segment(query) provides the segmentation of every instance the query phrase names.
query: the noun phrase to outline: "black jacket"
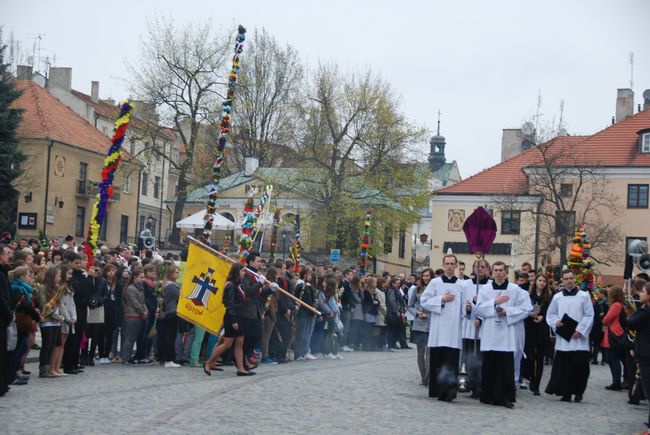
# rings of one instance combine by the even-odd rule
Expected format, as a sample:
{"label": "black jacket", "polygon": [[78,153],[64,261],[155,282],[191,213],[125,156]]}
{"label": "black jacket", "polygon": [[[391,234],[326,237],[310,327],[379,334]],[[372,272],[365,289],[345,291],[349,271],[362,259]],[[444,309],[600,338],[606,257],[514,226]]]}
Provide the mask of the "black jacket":
{"label": "black jacket", "polygon": [[266,298],[272,293],[272,289],[263,289],[261,283],[257,281],[256,277],[247,271],[244,276],[241,286],[244,291],[246,299],[244,304],[240,312],[240,316],[249,319],[261,319],[262,314]]}
{"label": "black jacket", "polygon": [[350,283],[345,279],[344,279],[341,284],[343,288],[343,293],[341,297],[341,303],[343,311],[349,311],[353,310],[356,305],[354,302],[355,299],[353,297]]}
{"label": "black jacket", "polygon": [[633,315],[627,318],[627,328],[636,331],[635,350],[636,357],[643,362],[650,363],[650,307],[644,306],[636,311]]}
{"label": "black jacket", "polygon": [[[285,316],[287,311],[291,311],[291,315],[295,310],[295,305],[293,300],[289,297],[283,293],[279,292],[278,295],[278,319],[282,319],[286,320]],[[279,278],[277,283],[281,288],[290,293],[292,292],[290,280],[286,278]]]}
{"label": "black jacket", "polygon": [[7,269],[5,265],[0,265],[0,327],[4,328],[9,324],[11,319],[13,315],[13,309],[11,303],[11,286],[8,277]]}
{"label": "black jacket", "polygon": [[[301,282],[296,285],[295,292],[295,296],[308,305],[317,308],[318,304],[317,296],[311,284],[303,282]],[[310,318],[314,316],[314,314],[305,308],[301,306],[299,307],[297,316],[301,318]]]}
{"label": "black jacket", "polygon": [[226,314],[232,323],[238,323],[238,318],[245,301],[244,298],[244,293],[240,286],[232,282],[228,282],[224,290],[223,299],[223,303],[226,308]]}

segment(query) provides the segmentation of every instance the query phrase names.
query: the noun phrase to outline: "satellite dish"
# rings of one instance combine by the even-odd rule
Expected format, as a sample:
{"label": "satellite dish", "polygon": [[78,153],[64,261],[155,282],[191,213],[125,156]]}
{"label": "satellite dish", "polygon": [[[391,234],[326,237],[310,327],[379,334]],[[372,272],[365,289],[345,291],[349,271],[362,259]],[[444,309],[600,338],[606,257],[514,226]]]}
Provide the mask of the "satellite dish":
{"label": "satellite dish", "polygon": [[530,122],[526,122],[522,125],[521,129],[522,133],[526,136],[531,136],[535,134],[535,129],[534,125]]}
{"label": "satellite dish", "polygon": [[637,256],[648,253],[648,244],[646,241],[639,239],[635,239],[630,242],[628,250],[628,254],[632,256]]}
{"label": "satellite dish", "polygon": [[650,89],[648,89],[643,92],[643,96],[644,100],[650,100]]}

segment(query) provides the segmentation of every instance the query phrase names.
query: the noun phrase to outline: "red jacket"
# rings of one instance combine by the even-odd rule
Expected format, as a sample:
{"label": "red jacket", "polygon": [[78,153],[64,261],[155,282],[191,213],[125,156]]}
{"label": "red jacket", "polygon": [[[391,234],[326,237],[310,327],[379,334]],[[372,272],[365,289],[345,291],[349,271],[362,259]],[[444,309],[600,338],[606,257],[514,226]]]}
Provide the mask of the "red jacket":
{"label": "red jacket", "polygon": [[622,308],[622,304],[619,302],[614,302],[610,307],[607,313],[604,317],[602,321],[606,328],[601,345],[601,347],[606,348],[610,348],[610,345],[608,337],[608,331],[611,331],[615,336],[620,336],[625,332],[620,322],[620,316]]}

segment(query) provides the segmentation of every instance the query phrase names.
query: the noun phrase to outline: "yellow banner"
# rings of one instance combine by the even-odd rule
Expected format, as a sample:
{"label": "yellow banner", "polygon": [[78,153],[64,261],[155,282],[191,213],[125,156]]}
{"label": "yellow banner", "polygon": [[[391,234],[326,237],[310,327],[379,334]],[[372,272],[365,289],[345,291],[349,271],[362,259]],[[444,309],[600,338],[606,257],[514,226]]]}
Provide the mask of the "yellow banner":
{"label": "yellow banner", "polygon": [[181,290],[177,310],[177,315],[191,323],[199,326],[216,335],[221,329],[226,309],[223,303],[223,292],[227,276],[232,265],[216,255],[194,243],[190,243],[187,262],[183,276]]}

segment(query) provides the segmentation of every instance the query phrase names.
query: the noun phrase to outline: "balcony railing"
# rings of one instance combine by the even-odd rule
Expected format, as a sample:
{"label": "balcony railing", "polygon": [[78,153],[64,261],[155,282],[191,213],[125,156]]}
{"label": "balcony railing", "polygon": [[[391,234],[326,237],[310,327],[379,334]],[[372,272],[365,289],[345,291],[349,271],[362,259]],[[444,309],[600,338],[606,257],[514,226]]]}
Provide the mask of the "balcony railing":
{"label": "balcony railing", "polygon": [[[83,180],[77,180],[77,185],[76,194],[80,196],[86,196],[92,197],[96,196],[99,190],[99,182],[95,181]],[[118,202],[120,201],[121,193],[121,188],[113,185],[113,196],[111,197],[111,201]]]}

